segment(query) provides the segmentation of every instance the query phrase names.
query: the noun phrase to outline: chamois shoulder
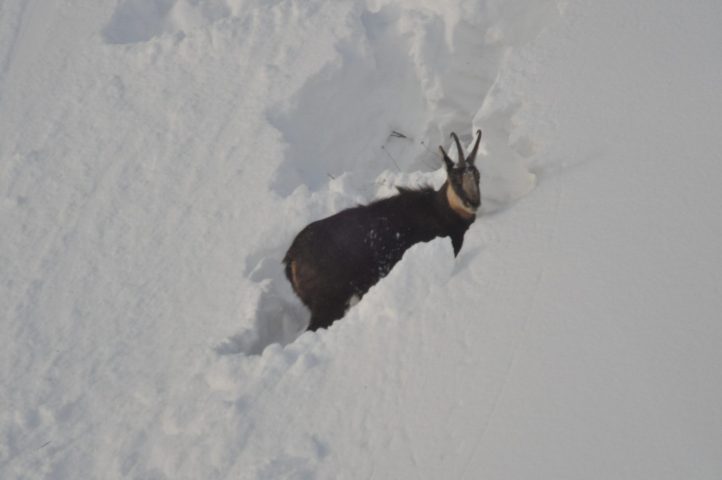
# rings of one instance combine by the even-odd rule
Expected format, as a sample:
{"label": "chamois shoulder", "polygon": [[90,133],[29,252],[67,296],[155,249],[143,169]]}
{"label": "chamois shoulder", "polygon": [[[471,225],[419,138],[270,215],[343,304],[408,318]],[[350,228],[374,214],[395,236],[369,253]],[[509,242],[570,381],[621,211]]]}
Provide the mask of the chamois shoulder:
{"label": "chamois shoulder", "polygon": [[430,187],[410,188],[396,186],[397,194],[371,202],[368,206],[381,205],[391,203],[406,203],[417,204],[420,202],[425,203],[431,201],[435,198],[436,191]]}
{"label": "chamois shoulder", "polygon": [[369,213],[374,212],[373,215],[383,214],[381,215],[403,216],[415,211],[419,213],[432,211],[434,209],[433,204],[436,202],[437,192],[429,187],[415,188],[397,187],[397,193],[391,196],[373,201],[364,207]]}
{"label": "chamois shoulder", "polygon": [[433,197],[436,191],[430,187],[426,186],[418,188],[413,188],[397,186],[397,193],[394,195],[376,200],[368,204],[368,206],[385,202],[390,200],[411,199],[412,201],[421,199],[425,197]]}
{"label": "chamois shoulder", "polygon": [[433,195],[436,191],[430,186],[424,186],[416,188],[410,188],[408,187],[396,186],[399,195],[409,195],[413,196],[428,195]]}

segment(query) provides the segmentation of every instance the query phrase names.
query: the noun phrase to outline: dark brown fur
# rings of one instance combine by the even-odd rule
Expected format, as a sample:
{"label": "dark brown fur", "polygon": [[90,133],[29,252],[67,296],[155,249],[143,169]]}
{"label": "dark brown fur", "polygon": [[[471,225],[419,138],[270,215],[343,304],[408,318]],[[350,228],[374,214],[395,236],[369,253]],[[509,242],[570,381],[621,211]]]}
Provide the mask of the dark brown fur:
{"label": "dark brown fur", "polygon": [[[466,166],[463,159],[456,168],[449,159],[447,165],[449,180],[438,190],[424,188],[416,190],[400,188],[397,195],[362,206],[347,209],[329,217],[309,224],[295,238],[284,259],[286,275],[298,296],[311,311],[309,330],[328,327],[333,321],[343,316],[353,296],[361,297],[393,268],[409,247],[420,242],[427,242],[438,237],[450,237],[456,256],[462,247],[465,232],[475,219],[474,215],[454,209],[449,203],[450,193],[456,196],[473,211],[478,207],[478,191],[475,204],[470,206],[465,194],[455,182],[453,177],[473,168],[478,182],[478,172],[473,165],[478,140]],[[454,135],[460,154],[462,148]]]}

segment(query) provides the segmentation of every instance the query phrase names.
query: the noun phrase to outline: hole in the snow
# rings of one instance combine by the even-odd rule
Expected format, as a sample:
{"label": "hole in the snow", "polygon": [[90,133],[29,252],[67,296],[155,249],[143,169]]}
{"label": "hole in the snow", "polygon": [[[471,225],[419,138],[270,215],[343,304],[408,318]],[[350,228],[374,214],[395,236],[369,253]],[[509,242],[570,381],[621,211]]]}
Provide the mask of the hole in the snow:
{"label": "hole in the snow", "polygon": [[111,44],[126,44],[146,41],[162,33],[167,15],[177,0],[127,0],[118,6],[113,14],[109,23],[105,27],[102,32],[104,39]]}
{"label": "hole in the snow", "polygon": [[[358,20],[359,35],[338,44],[336,57],[303,85],[290,101],[270,109],[267,114],[269,122],[280,131],[287,146],[284,160],[276,172],[271,186],[278,195],[289,196],[300,184],[312,191],[317,191],[328,183],[329,177],[336,178],[345,173],[362,175],[372,183],[384,170],[408,172],[413,171],[420,155],[429,156],[424,147],[416,140],[388,137],[396,129],[411,136],[423,136],[422,128],[426,123],[427,107],[421,84],[409,52],[411,40],[400,30],[399,13],[396,8],[385,8],[376,13],[366,12]],[[387,111],[398,112],[392,117],[393,125],[383,120],[381,113]],[[395,149],[384,152],[381,147]],[[405,85],[399,90],[395,85]]]}
{"label": "hole in the snow", "polygon": [[293,342],[305,329],[308,318],[308,312],[300,303],[290,302],[270,292],[262,295],[259,304],[257,316],[252,327],[247,330],[229,337],[214,348],[219,355],[231,355],[235,354],[256,355],[261,354],[267,346],[276,343],[283,345]]}
{"label": "hole in the snow", "polygon": [[102,31],[103,38],[110,44],[126,44],[144,42],[165,33],[187,32],[193,29],[200,28],[222,18],[227,17],[232,13],[224,0],[124,0],[115,10],[109,22]]}
{"label": "hole in the snow", "polygon": [[310,314],[295,296],[285,276],[278,252],[272,252],[269,256],[261,255],[249,257],[249,263],[255,265],[249,268],[249,278],[260,285],[263,290],[260,296],[256,310],[256,314],[249,329],[233,335],[227,338],[215,347],[215,351],[221,355],[231,355],[235,354],[256,355],[262,353],[267,346],[276,343],[283,345],[293,342],[304,331]]}

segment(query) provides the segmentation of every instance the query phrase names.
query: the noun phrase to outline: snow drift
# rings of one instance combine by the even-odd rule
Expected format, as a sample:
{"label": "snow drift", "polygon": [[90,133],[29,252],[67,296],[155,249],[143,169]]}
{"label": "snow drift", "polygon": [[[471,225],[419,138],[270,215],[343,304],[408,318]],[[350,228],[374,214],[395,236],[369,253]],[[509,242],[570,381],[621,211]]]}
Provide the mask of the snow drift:
{"label": "snow drift", "polygon": [[[0,478],[252,478],[717,478],[722,470],[722,384],[719,377],[721,291],[719,155],[722,9],[710,3],[542,1],[410,2],[203,0],[103,1],[85,5],[9,0],[0,5],[0,332]],[[436,149],[454,129],[468,142],[475,127],[484,129],[481,172],[484,213],[470,229],[458,259],[445,239],[417,246],[346,317],[326,331],[300,334],[307,315],[282,276],[280,259],[297,230],[310,221],[393,192],[396,185],[436,185],[443,181]]]}

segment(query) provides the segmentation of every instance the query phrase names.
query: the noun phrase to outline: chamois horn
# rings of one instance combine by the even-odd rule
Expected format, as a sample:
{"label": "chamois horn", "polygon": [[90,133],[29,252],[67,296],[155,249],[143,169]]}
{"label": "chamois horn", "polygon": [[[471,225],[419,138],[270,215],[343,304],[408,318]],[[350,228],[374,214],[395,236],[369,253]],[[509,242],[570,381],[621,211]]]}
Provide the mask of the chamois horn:
{"label": "chamois horn", "polygon": [[454,165],[452,160],[450,158],[447,153],[444,149],[440,144],[439,148],[442,154],[442,157],[447,169],[451,169]]}
{"label": "chamois horn", "polygon": [[460,167],[464,165],[465,160],[463,147],[462,146],[457,135],[453,132],[452,131],[451,136],[454,140],[456,144],[458,154],[458,158],[457,162]]}
{"label": "chamois horn", "polygon": [[475,144],[472,151],[469,155],[466,160],[469,163],[474,164],[476,157],[480,141],[482,134],[482,132],[479,128],[477,131],[477,136]]}

